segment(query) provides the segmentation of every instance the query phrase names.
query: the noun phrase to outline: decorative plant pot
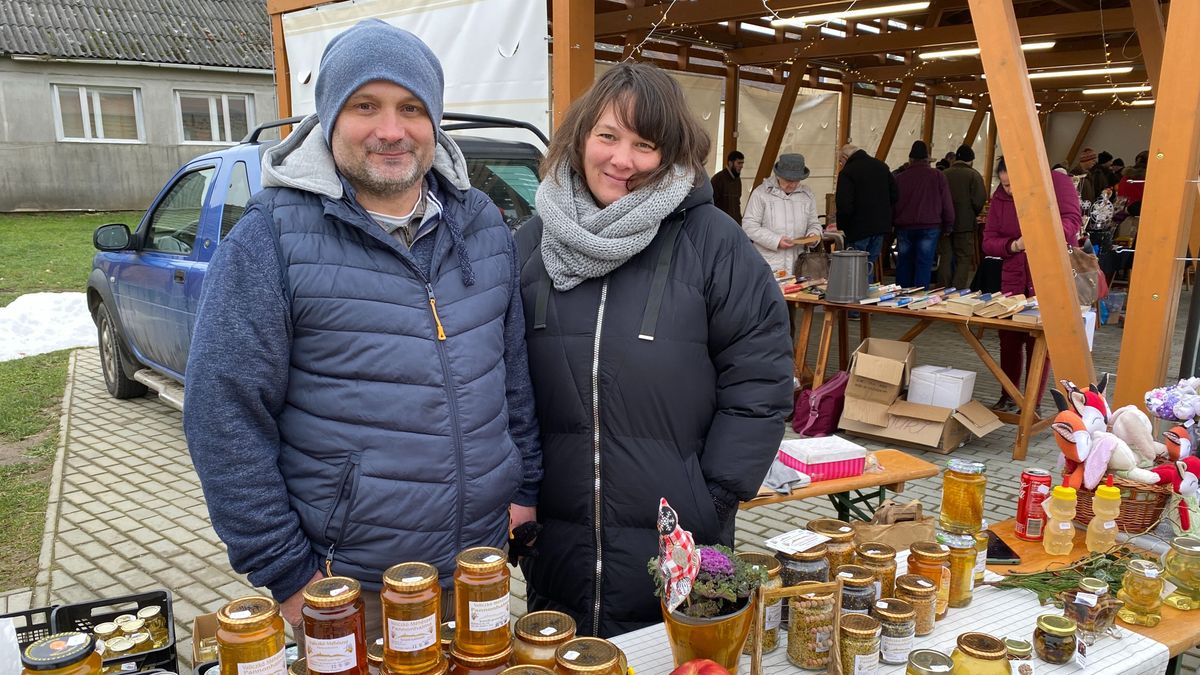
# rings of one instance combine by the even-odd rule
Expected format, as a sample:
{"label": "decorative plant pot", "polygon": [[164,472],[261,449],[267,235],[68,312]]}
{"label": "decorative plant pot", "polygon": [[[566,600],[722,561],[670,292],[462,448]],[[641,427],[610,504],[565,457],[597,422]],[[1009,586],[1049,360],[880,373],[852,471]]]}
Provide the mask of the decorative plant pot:
{"label": "decorative plant pot", "polygon": [[710,618],[693,618],[678,612],[671,612],[660,602],[668,639],[676,667],[693,659],[709,659],[725,667],[732,675],[736,675],[739,659],[753,622],[753,611],[754,601],[751,597],[742,608],[732,613]]}

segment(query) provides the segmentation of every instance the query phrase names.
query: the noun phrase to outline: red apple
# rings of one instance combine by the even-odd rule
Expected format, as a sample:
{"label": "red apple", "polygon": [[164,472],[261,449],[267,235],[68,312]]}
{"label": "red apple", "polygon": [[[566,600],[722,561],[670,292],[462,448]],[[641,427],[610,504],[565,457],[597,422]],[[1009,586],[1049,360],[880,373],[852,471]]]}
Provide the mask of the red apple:
{"label": "red apple", "polygon": [[694,659],[678,666],[669,675],[729,675],[729,671],[714,661],[707,659]]}

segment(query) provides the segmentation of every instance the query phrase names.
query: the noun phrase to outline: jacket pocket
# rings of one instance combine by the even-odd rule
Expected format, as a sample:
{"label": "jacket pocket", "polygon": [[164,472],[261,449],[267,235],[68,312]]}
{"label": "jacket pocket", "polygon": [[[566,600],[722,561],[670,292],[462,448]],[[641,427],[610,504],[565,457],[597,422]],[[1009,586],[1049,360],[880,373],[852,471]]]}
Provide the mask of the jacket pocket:
{"label": "jacket pocket", "polygon": [[[691,488],[698,514],[702,519],[703,528],[697,528],[697,543],[715,543],[720,533],[721,527],[713,500],[703,476],[697,455],[693,455],[683,460],[683,467]],[[700,533],[707,535],[701,538]]]}
{"label": "jacket pocket", "polygon": [[[339,544],[344,533],[348,522],[358,484],[358,469],[360,457],[360,452],[354,452],[348,457],[338,481],[333,503],[326,515],[322,530],[325,541],[335,547]],[[331,529],[336,525],[336,529]]]}

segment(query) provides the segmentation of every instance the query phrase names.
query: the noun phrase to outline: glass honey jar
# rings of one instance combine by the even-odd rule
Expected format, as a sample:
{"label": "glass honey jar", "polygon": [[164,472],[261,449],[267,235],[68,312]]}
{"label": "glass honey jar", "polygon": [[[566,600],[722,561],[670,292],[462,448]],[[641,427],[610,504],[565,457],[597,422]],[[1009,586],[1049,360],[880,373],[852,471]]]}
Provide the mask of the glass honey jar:
{"label": "glass honey jar", "polygon": [[452,646],[449,662],[448,675],[497,675],[512,666],[513,650],[511,644],[496,654],[485,656],[473,656],[459,652],[456,645]]}
{"label": "glass honey jar", "polygon": [[834,577],[842,581],[842,594],[840,604],[842,614],[868,614],[875,599],[875,579],[873,575],[867,568],[857,565],[845,565],[837,568]]}
{"label": "glass honey jar", "polygon": [[1034,650],[1039,659],[1051,664],[1058,665],[1066,664],[1072,660],[1078,648],[1077,639],[1077,626],[1074,621],[1066,617],[1050,614],[1038,616],[1033,638]]}
{"label": "glass honey jar", "polygon": [[555,668],[555,652],[560,645],[574,638],[576,631],[576,623],[570,616],[560,612],[550,611],[540,611],[527,614],[519,619],[514,626],[515,639],[513,643],[514,661],[517,665],[537,665],[551,668]]}
{"label": "glass honey jar", "polygon": [[[736,554],[753,567],[766,572],[767,580],[762,584],[762,588],[769,590],[776,589],[783,587],[783,581],[781,577],[782,567],[781,561],[776,558],[766,554],[751,552],[746,552]],[[774,652],[779,646],[779,636],[782,614],[783,600],[779,599],[765,608],[763,629],[762,654]],[[756,644],[756,637],[752,630],[743,648],[743,654],[753,654]]]}
{"label": "glass honey jar", "polygon": [[977,543],[975,537],[969,534],[957,534],[943,531],[937,533],[937,541],[949,548],[949,558],[950,586],[948,596],[948,607],[959,608],[968,606],[972,600],[975,581],[975,569],[977,558]]}
{"label": "glass honey jar", "polygon": [[1176,537],[1171,542],[1171,547],[1164,557],[1165,578],[1177,587],[1164,600],[1165,604],[1181,611],[1188,611],[1200,608],[1200,539],[1188,537]]}
{"label": "glass honey jar", "polygon": [[126,636],[131,636],[137,633],[144,631],[145,624],[144,620],[134,618],[118,624],[118,627],[121,633]]}
{"label": "glass honey jar", "polygon": [[941,652],[929,649],[919,649],[911,652],[908,657],[905,675],[936,675],[950,673],[953,667],[953,662],[950,657]]}
{"label": "glass honey jar", "polygon": [[383,638],[378,638],[367,646],[367,671],[369,675],[381,675],[383,671],[384,648],[383,643]]}
{"label": "glass honey jar", "polygon": [[859,565],[871,571],[875,577],[875,599],[893,597],[894,593],[894,583],[897,569],[896,556],[896,550],[891,546],[878,542],[865,542],[858,545],[856,551]]}
{"label": "glass honey jar", "polygon": [[843,565],[855,564],[855,546],[853,542],[854,531],[846,522],[830,518],[820,518],[809,521],[807,529],[830,538],[825,544],[826,556],[830,570],[834,570]]}
{"label": "glass honey jar", "polygon": [[302,608],[305,656],[308,671],[314,675],[359,675],[367,668],[364,605],[361,595],[361,586],[358,581],[347,577],[333,576],[320,579],[309,584],[303,590],[304,604]]}
{"label": "glass honey jar", "polygon": [[500,675],[557,675],[555,670],[550,668],[538,665],[534,665],[525,664],[510,667],[501,672]]}
{"label": "glass honey jar", "polygon": [[839,641],[839,659],[842,673],[854,673],[875,674],[880,663],[881,627],[878,620],[867,615],[851,614],[842,617],[840,624]]}
{"label": "glass honey jar", "polygon": [[913,607],[914,612],[915,636],[924,636],[933,632],[936,619],[937,591],[936,585],[924,576],[912,574],[908,574],[897,577],[896,582],[896,595],[898,599],[906,601]]}
{"label": "glass honey jar", "polygon": [[437,666],[442,659],[439,631],[441,612],[441,592],[437,569],[431,565],[420,562],[408,562],[392,566],[384,572],[381,599],[383,626],[385,670],[394,675],[413,675],[425,672]]}
{"label": "glass honey jar", "polygon": [[947,461],[947,467],[943,474],[942,497],[939,522],[942,529],[949,532],[963,534],[973,534],[981,529],[983,517],[986,486],[986,465],[982,462],[956,458],[952,458]]}
{"label": "glass honey jar", "polygon": [[452,620],[441,624],[440,629],[440,643],[443,656],[449,657],[451,648],[456,630],[456,622]]}
{"label": "glass honey jar", "polygon": [[279,605],[272,599],[261,596],[248,596],[229,602],[217,612],[218,626],[217,634],[220,668],[220,675],[239,675],[248,671],[258,675],[286,675],[285,642],[284,623],[279,611]]}
{"label": "glass honey jar", "polygon": [[1010,675],[1013,671],[1009,664],[1007,647],[1003,641],[993,636],[976,632],[968,632],[958,636],[955,649],[950,653],[953,664],[952,673],[966,675]]}
{"label": "glass honey jar", "polygon": [[1116,596],[1125,604],[1118,610],[1118,618],[1127,624],[1151,627],[1157,626],[1161,620],[1162,595],[1165,585],[1161,567],[1149,560],[1134,559],[1129,562],[1122,580],[1122,587]]}
{"label": "glass honey jar", "polygon": [[159,648],[165,646],[170,640],[169,629],[161,606],[155,605],[148,605],[138,610],[136,617],[144,622],[145,628],[150,634],[152,641],[152,648]]}
{"label": "glass honey jar", "polygon": [[951,576],[950,571],[950,550],[948,546],[931,541],[913,543],[910,547],[910,555],[908,559],[908,573],[922,576],[933,582],[937,588],[937,604],[936,619],[941,620],[945,615],[949,604]]}
{"label": "glass honey jar", "polygon": [[147,652],[153,649],[152,643],[152,639],[149,633],[145,631],[140,631],[128,636],[131,646],[130,653],[142,653]]}
{"label": "glass honey jar", "polygon": [[556,671],[561,675],[622,675],[619,665],[621,654],[617,647],[607,640],[591,637],[574,638],[559,646],[555,653]]}
{"label": "glass honey jar", "polygon": [[510,577],[505,554],[499,549],[488,547],[475,547],[462,551],[456,558],[457,568],[454,576],[457,625],[453,646],[458,653],[469,656],[488,656],[497,654],[511,646],[509,590]]}
{"label": "glass honey jar", "polygon": [[94,626],[93,633],[98,642],[98,647],[102,647],[103,644],[122,634],[116,623],[112,622],[102,622]]}
{"label": "glass honey jar", "polygon": [[100,675],[102,671],[102,659],[96,648],[97,644],[94,636],[80,632],[63,632],[40,639],[28,645],[21,655],[22,673],[28,675],[35,673],[39,675]]}
{"label": "glass honey jar", "polygon": [[292,662],[288,667],[288,675],[308,675],[307,661],[305,657],[301,657]]}

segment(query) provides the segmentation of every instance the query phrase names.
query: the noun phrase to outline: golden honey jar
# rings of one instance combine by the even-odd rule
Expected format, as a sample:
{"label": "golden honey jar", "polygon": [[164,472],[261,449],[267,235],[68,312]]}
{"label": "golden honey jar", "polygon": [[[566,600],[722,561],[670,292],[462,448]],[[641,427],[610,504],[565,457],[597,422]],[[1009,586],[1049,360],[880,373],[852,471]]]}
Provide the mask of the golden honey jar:
{"label": "golden honey jar", "polygon": [[462,655],[485,657],[500,653],[511,646],[509,587],[510,578],[505,554],[499,549],[488,547],[475,547],[462,551],[456,558],[457,567],[454,577],[456,612],[456,629],[453,648]]}
{"label": "golden honey jar", "polygon": [[225,605],[217,612],[218,626],[217,637],[221,675],[238,675],[249,670],[257,675],[286,675],[284,623],[279,611],[279,605],[272,599],[261,596],[249,596],[237,599]]}

